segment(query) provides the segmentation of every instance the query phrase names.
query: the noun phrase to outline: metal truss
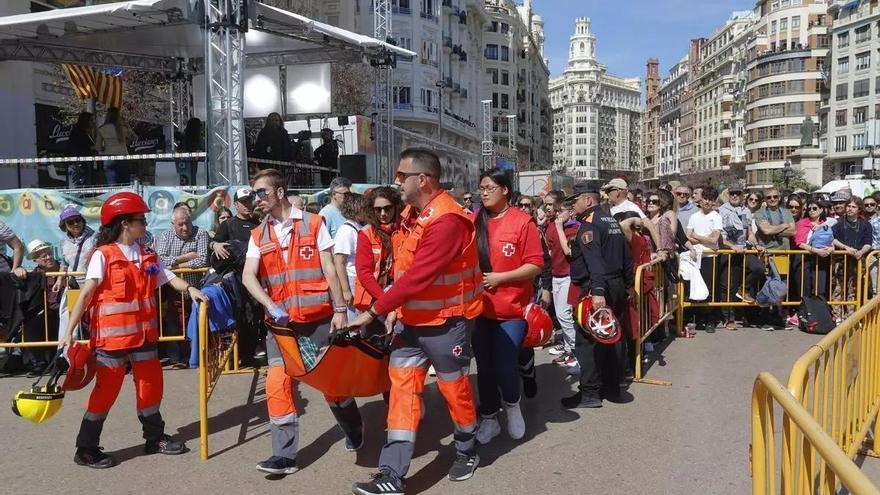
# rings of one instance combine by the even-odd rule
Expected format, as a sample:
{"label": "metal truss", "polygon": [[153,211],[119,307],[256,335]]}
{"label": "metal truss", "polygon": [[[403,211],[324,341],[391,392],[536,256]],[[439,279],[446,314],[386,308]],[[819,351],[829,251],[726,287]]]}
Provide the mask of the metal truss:
{"label": "metal truss", "polygon": [[62,63],[79,64],[95,66],[109,66],[165,73],[175,73],[178,69],[178,63],[175,58],[159,57],[107,51],[74,46],[65,46],[49,43],[18,40],[0,42],[0,60],[17,60],[50,63]]}
{"label": "metal truss", "polygon": [[233,21],[241,18],[246,0],[205,0],[204,5],[205,11],[204,30],[206,39],[204,59],[207,103],[207,143],[209,171],[208,184],[247,184],[247,171],[244,159],[245,148],[244,143],[243,94],[242,78],[245,61],[244,51],[245,35],[241,26]]}
{"label": "metal truss", "polygon": [[494,143],[492,139],[492,135],[491,108],[492,100],[481,100],[483,129],[481,146],[482,164],[483,171],[494,167]]}
{"label": "metal truss", "polygon": [[[384,60],[380,59],[373,63],[375,67],[374,83],[372,97],[373,116],[376,123],[374,135],[375,141],[377,171],[378,179],[384,183],[392,182],[391,171],[394,167],[393,160],[393,107],[394,103],[392,70],[393,64],[390,59]],[[385,41],[392,35],[392,23],[391,0],[373,0],[374,39]]]}

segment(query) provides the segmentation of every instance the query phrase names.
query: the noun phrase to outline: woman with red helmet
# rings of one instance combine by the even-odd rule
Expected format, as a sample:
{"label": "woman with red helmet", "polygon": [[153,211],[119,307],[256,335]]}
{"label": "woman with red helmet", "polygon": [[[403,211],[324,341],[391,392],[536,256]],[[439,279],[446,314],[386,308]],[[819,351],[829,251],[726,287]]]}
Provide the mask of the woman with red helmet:
{"label": "woman with red helmet", "polygon": [[91,345],[97,362],[96,383],[91,393],[77,439],[74,460],[77,464],[99,469],[113,467],[117,460],[101,451],[99,441],[104,422],[119,393],[129,364],[132,370],[137,396],[137,411],[145,440],[144,453],[180,454],[186,451],[185,445],[164,433],[164,424],[159,409],[163,392],[163,376],[157,353],[158,325],[155,292],[158,287],[167,283],[180,292],[187,292],[194,301],[208,301],[201,292],[165,268],[154,251],[138,242],[146,233],[146,214],[150,211],[141,197],[132,192],[121,192],[108,197],[101,210],[101,227],[96,239],[96,248],[88,263],[86,280],[68,323],[68,345],[72,343],[73,329],[87,310],[90,314]]}
{"label": "woman with red helmet", "polygon": [[534,278],[540,274],[544,261],[540,237],[536,224],[530,215],[516,208],[511,208],[510,199],[513,191],[509,175],[501,169],[494,168],[481,173],[479,188],[482,206],[475,218],[477,248],[483,279],[484,312],[477,320],[472,339],[472,343],[478,370],[477,377],[480,400],[479,410],[481,421],[476,434],[477,441],[484,445],[502,431],[497,416],[503,405],[505,411],[508,434],[514,439],[521,439],[526,431],[519,404],[521,394],[518,359],[519,351],[527,329],[525,310],[534,299]]}

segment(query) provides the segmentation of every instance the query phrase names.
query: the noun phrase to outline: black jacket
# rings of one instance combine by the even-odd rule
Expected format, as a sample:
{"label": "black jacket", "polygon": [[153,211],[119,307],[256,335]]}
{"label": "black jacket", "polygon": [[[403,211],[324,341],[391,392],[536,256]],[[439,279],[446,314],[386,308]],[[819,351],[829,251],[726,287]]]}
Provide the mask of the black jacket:
{"label": "black jacket", "polygon": [[571,281],[582,290],[582,295],[588,292],[594,295],[604,296],[607,289],[607,280],[618,277],[623,278],[626,288],[633,288],[633,263],[630,248],[625,235],[618,222],[601,208],[595,207],[586,211],[579,219],[581,226],[576,237],[572,240],[571,271]]}

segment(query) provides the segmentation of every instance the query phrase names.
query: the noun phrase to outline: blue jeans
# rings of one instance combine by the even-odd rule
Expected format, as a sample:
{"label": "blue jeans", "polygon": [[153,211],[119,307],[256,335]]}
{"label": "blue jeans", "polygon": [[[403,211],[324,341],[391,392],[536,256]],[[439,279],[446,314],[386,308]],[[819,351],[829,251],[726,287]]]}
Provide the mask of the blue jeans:
{"label": "blue jeans", "polygon": [[476,360],[479,397],[479,414],[486,416],[496,413],[501,407],[501,400],[511,404],[520,400],[520,381],[518,359],[521,344],[526,331],[526,322],[522,320],[513,320],[501,321],[478,317],[472,337],[472,346]]}

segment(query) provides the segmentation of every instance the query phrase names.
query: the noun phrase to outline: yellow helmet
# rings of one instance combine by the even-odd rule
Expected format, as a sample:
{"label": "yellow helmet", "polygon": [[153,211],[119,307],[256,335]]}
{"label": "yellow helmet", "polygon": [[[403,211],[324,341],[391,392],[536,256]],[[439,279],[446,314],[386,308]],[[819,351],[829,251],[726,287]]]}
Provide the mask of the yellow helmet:
{"label": "yellow helmet", "polygon": [[19,391],[14,398],[12,406],[12,410],[16,415],[24,418],[36,424],[40,424],[55,415],[61,407],[64,396],[63,390],[58,385],[49,385],[42,387],[33,387],[29,392]]}

